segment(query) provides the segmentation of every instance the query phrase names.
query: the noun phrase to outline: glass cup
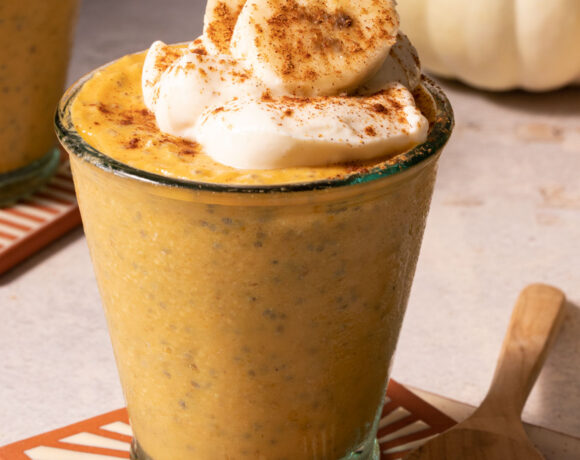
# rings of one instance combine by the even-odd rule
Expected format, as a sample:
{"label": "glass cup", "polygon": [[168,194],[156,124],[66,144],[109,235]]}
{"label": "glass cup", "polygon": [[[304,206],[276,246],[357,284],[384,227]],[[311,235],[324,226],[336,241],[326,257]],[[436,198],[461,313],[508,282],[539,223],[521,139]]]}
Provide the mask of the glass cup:
{"label": "glass cup", "polygon": [[452,130],[453,114],[446,97],[434,83],[424,79],[417,102],[432,123],[428,140],[395,160],[342,179],[276,186],[236,186],[190,182],[147,173],[113,160],[85,143],[71,123],[70,105],[89,75],[64,94],[55,121],[60,142],[71,155],[72,168],[86,235],[101,294],[134,435],[132,458],[141,460],[272,459],[379,459],[376,435],[391,363],[410,291],[436,175],[437,159]]}
{"label": "glass cup", "polygon": [[0,63],[0,207],[32,192],[46,182],[58,165],[60,152],[56,149],[52,122],[53,116],[65,83],[66,73],[72,40],[72,32],[78,4],[78,0],[1,0],[0,5],[0,42],[2,46],[2,59]]}

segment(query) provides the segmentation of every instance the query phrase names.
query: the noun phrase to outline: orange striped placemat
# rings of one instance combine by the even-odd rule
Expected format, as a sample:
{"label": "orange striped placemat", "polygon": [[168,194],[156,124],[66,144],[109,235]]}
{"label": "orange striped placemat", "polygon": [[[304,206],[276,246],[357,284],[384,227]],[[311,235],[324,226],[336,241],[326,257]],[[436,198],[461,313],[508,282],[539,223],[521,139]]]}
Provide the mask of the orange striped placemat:
{"label": "orange striped placemat", "polygon": [[[0,460],[103,460],[128,459],[132,433],[126,410],[120,409],[93,418],[0,448]],[[381,460],[397,460],[432,437],[454,425],[455,421],[441,412],[395,381],[391,380],[387,393],[378,432],[378,437],[381,448]]]}
{"label": "orange striped placemat", "polygon": [[0,275],[76,226],[81,222],[68,161],[63,161],[57,172],[45,186],[29,197],[21,200],[10,206],[0,209]]}

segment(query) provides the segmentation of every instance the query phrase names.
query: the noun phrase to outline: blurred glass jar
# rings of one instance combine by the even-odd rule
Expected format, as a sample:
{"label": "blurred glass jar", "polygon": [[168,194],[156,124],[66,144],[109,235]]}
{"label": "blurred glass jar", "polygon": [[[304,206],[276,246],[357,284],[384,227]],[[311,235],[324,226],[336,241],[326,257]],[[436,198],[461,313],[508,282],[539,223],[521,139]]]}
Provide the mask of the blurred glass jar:
{"label": "blurred glass jar", "polygon": [[72,33],[78,7],[78,0],[0,0],[0,206],[7,205],[39,188],[49,179],[59,164],[59,154],[56,148],[52,122],[57,103],[64,87],[72,40]]}

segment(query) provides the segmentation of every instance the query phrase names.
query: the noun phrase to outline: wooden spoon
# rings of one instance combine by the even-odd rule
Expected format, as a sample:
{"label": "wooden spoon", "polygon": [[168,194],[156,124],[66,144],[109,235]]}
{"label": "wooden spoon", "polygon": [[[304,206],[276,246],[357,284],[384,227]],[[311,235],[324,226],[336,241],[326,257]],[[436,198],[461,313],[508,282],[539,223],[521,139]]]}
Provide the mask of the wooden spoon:
{"label": "wooden spoon", "polygon": [[408,455],[404,460],[538,460],[544,458],[535,448],[526,436],[521,419],[523,408],[558,331],[564,316],[565,296],[561,291],[551,286],[540,284],[532,284],[524,289],[520,294],[511,317],[491,386],[484,400],[478,409],[467,419]]}

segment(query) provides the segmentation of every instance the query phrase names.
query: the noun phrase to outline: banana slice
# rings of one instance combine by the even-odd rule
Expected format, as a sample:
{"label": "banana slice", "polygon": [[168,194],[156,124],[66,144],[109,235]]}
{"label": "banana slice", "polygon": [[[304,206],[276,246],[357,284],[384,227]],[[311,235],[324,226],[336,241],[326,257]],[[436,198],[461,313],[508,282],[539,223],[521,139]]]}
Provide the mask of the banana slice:
{"label": "banana slice", "polygon": [[204,28],[203,32],[204,40],[207,49],[210,54],[229,54],[229,47],[235,25],[239,14],[246,0],[208,0],[206,6],[204,18]]}
{"label": "banana slice", "polygon": [[282,89],[291,94],[304,96],[321,95],[334,95],[352,90],[379,69],[396,40],[399,23],[394,0],[247,0],[238,17],[230,45],[232,55],[236,58],[246,60],[261,80],[272,89]]}

